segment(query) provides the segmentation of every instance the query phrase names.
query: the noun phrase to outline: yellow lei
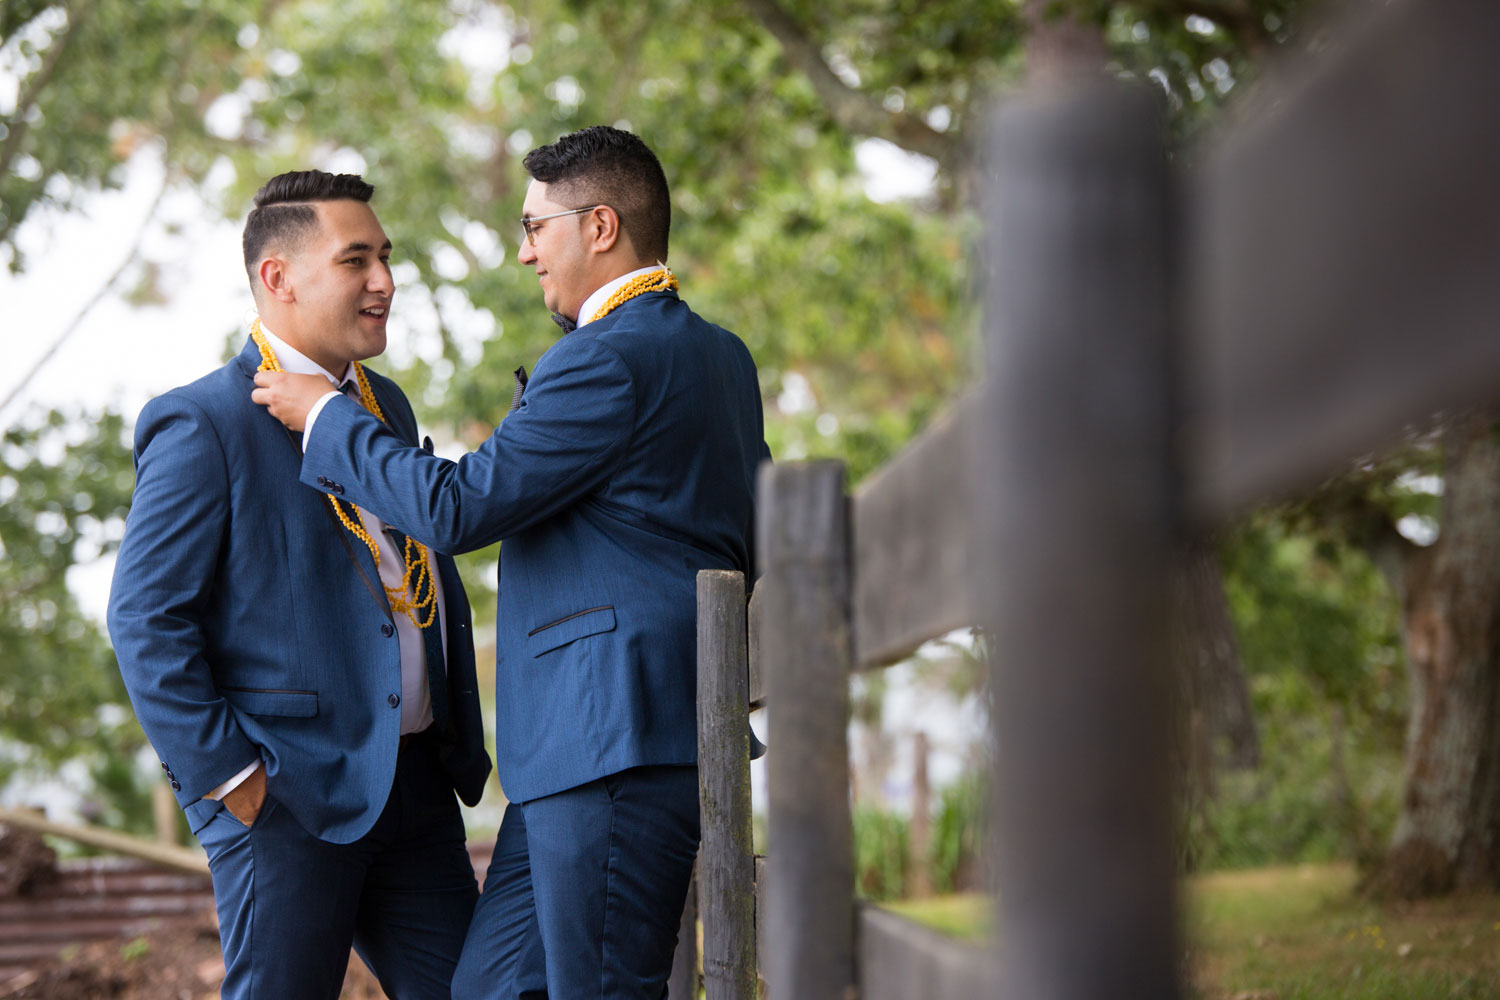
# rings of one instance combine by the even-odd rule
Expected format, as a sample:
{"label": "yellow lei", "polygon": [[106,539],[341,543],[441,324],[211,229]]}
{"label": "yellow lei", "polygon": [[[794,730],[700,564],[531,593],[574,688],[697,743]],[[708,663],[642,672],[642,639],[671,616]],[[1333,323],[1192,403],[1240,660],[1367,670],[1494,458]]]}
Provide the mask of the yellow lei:
{"label": "yellow lei", "polygon": [[661,270],[637,276],[624,284],[595,312],[590,321],[598,320],[623,303],[646,292],[655,291],[677,290],[679,285],[678,281],[669,269],[663,264]]}
{"label": "yellow lei", "polygon": [[[403,554],[405,570],[400,588],[385,587],[391,612],[405,614],[418,629],[426,629],[436,618],[437,605],[428,548],[408,536]],[[357,538],[367,546],[377,567],[380,559],[379,546],[364,526],[358,506],[349,504],[353,517],[348,514],[335,496],[326,495],[341,523]],[[283,372],[257,317],[251,324],[250,334],[261,354],[260,371]],[[385,417],[371,389],[362,365],[353,363],[363,406],[384,423]],[[419,620],[418,614],[425,611],[425,615]]]}

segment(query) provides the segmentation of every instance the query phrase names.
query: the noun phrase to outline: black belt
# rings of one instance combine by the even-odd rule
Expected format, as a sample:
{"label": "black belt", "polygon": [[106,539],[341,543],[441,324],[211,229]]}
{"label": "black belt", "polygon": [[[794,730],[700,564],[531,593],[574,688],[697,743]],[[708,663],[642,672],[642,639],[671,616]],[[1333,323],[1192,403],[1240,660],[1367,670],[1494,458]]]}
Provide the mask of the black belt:
{"label": "black belt", "polygon": [[416,741],[421,738],[424,738],[432,734],[435,728],[434,726],[430,725],[421,731],[401,734],[398,741],[398,753],[405,751]]}

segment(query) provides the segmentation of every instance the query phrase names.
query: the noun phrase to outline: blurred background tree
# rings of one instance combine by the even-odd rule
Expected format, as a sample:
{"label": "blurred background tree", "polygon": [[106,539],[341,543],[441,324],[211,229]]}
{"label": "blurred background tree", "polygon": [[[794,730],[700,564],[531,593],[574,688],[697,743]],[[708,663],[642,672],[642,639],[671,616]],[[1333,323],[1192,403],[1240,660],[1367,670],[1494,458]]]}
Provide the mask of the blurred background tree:
{"label": "blurred background tree", "polygon": [[[672,263],[689,303],[744,338],[759,362],[772,451],[779,459],[840,456],[856,481],[891,455],[974,375],[972,341],[977,329],[973,144],[986,103],[1063,44],[1083,45],[1116,74],[1150,81],[1160,92],[1175,154],[1190,161],[1194,140],[1275,51],[1324,44],[1305,24],[1312,3],[1299,0],[752,0],[739,4],[511,0],[5,0],[0,18],[0,188],[0,255],[14,272],[28,266],[16,233],[33,212],[79,210],[144,158],[161,164],[167,189],[196,192],[207,212],[238,220],[266,176],[312,165],[362,172],[377,185],[376,207],[396,246],[402,360],[394,368],[430,430],[461,446],[477,443],[505,414],[512,368],[533,362],[556,337],[527,271],[514,264],[526,151],[569,130],[603,121],[641,132],[660,154],[675,196]],[[1223,568],[1266,750],[1259,774],[1227,776],[1195,837],[1199,864],[1239,864],[1315,854],[1380,855],[1400,806],[1443,768],[1407,763],[1407,794],[1400,794],[1408,659],[1417,664],[1417,719],[1436,719],[1420,678],[1445,676],[1435,661],[1411,654],[1415,623],[1492,614],[1496,599],[1469,588],[1500,562],[1468,527],[1484,516],[1483,490],[1439,497],[1440,488],[1487,446],[1482,419],[1336,479],[1323,491],[1252,517],[1223,544]],[[4,759],[59,762],[90,750],[101,707],[122,702],[98,629],[68,597],[57,551],[82,560],[113,543],[79,549],[70,517],[110,524],[128,495],[129,468],[118,416],[75,414],[33,418],[8,434],[4,521]],[[1441,821],[1402,820],[1439,854],[1432,886],[1456,885],[1459,854],[1500,801],[1487,792],[1500,768],[1489,740],[1462,761],[1469,792]],[[171,300],[174,272],[148,256],[130,274],[134,301]],[[1491,707],[1500,658],[1478,643],[1464,697]],[[492,551],[462,561],[480,621],[493,614]],[[876,189],[870,164],[897,160],[924,180],[895,195]],[[49,618],[8,582],[47,566]],[[894,826],[870,820],[884,842],[899,843]],[[1500,871],[1471,852],[1464,871]],[[209,326],[228,333],[238,317],[213,317]],[[67,675],[73,682],[61,693],[42,679]],[[93,498],[74,515],[65,497]],[[1464,731],[1483,732],[1482,713]]]}
{"label": "blurred background tree", "polygon": [[130,709],[110,647],[98,626],[83,615],[69,586],[69,570],[111,553],[121,536],[132,485],[123,421],[113,414],[97,422],[55,412],[38,426],[9,429],[0,440],[0,643],[5,671],[0,693],[0,787],[16,778],[33,781],[58,772],[94,786],[100,793],[91,799],[91,817],[117,827],[141,829],[149,826],[145,775],[137,765],[136,752],[146,743]]}
{"label": "blurred background tree", "polygon": [[[649,138],[665,165],[676,203],[672,261],[694,306],[744,337],[760,363],[767,398],[783,400],[770,433],[776,455],[839,454],[856,480],[908,438],[971,372],[969,342],[976,320],[967,267],[975,225],[966,199],[974,125],[984,101],[1021,72],[1026,25],[1014,0],[892,4],[855,0],[820,4],[761,0],[735,6],[656,0],[626,8],[600,2],[498,4],[487,0],[141,0],[134,2],[7,3],[0,42],[19,83],[0,152],[0,252],[20,269],[14,229],[37,206],[73,207],[98,187],[118,184],[131,156],[149,150],[164,161],[171,184],[196,186],[226,216],[240,218],[256,186],[272,173],[346,155],[377,183],[379,211],[403,262],[403,309],[434,317],[412,370],[401,374],[427,411],[471,442],[505,414],[507,371],[536,357],[553,338],[524,269],[505,265],[516,248],[518,208],[526,181],[519,156],[563,132],[597,122],[625,124]],[[1089,1],[1051,6],[1097,22],[1110,43],[1118,72],[1156,79],[1184,133],[1218,106],[1263,49],[1291,37],[1284,24],[1295,0],[1144,0],[1116,3]],[[875,203],[858,165],[874,142],[924,156],[933,183],[908,201]]]}

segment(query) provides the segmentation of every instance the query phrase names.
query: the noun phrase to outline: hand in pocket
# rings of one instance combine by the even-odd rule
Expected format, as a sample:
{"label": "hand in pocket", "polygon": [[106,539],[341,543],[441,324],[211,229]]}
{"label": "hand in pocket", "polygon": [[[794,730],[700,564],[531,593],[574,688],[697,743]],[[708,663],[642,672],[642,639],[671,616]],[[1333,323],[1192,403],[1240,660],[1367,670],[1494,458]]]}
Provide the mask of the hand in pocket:
{"label": "hand in pocket", "polygon": [[263,762],[242,783],[223,796],[223,803],[233,816],[247,827],[251,826],[257,818],[266,798],[266,774]]}

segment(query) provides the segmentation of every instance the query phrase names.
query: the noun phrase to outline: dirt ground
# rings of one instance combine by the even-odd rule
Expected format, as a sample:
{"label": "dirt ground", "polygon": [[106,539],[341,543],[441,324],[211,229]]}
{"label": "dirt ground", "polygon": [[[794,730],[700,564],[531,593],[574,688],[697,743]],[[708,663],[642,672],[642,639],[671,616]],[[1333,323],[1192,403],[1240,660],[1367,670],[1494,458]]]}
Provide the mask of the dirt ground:
{"label": "dirt ground", "polygon": [[[199,922],[167,928],[133,938],[116,937],[63,948],[58,959],[0,982],[0,1000],[217,1000],[224,972],[214,911],[208,906]],[[55,854],[39,836],[12,828],[0,827],[0,898],[44,897],[59,879]],[[341,1000],[385,1000],[385,995],[363,963],[351,953]]]}
{"label": "dirt ground", "polygon": [[56,853],[38,836],[0,824],[0,898],[41,896],[58,883],[60,876],[56,864]]}
{"label": "dirt ground", "polygon": [[[224,971],[215,923],[210,911],[199,926],[171,929],[127,940],[95,941],[68,953],[63,959],[0,986],[2,1000],[217,1000]],[[352,953],[340,1000],[385,1000],[385,995],[372,975]]]}

